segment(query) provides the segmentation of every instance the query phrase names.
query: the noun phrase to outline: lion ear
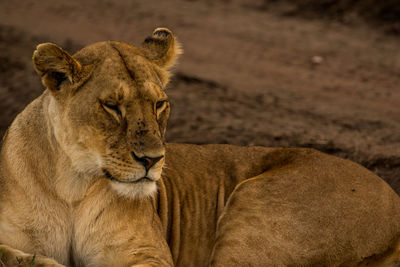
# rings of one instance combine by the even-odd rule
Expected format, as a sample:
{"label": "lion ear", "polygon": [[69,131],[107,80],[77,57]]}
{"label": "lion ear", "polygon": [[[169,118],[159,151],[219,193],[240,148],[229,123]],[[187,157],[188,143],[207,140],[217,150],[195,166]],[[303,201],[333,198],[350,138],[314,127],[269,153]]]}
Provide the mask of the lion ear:
{"label": "lion ear", "polygon": [[168,68],[172,66],[176,62],[177,56],[183,52],[180,45],[173,34],[169,29],[165,28],[158,28],[153,31],[152,36],[145,39],[145,40],[141,46],[140,49],[147,58],[156,64],[163,68]]}
{"label": "lion ear", "polygon": [[60,47],[52,43],[45,43],[38,45],[36,49],[33,54],[33,64],[37,73],[42,77],[42,82],[49,90],[56,91],[60,89],[60,85],[65,81],[69,81],[72,85],[79,80],[79,73],[81,72],[82,68],[81,64],[65,51]]}

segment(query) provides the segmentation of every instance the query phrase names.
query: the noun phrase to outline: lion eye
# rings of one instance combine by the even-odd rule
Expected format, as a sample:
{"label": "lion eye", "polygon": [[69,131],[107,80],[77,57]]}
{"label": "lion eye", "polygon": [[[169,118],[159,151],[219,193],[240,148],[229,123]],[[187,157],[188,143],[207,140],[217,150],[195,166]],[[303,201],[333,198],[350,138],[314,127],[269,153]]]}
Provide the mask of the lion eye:
{"label": "lion eye", "polygon": [[119,109],[118,105],[109,103],[107,103],[107,102],[103,104],[104,106],[118,113],[120,112]]}
{"label": "lion eye", "polygon": [[119,122],[119,119],[122,115],[121,111],[118,104],[116,104],[108,102],[103,102],[102,105],[105,110],[106,111],[115,117]]}
{"label": "lion eye", "polygon": [[156,109],[158,110],[164,107],[167,102],[167,100],[161,100],[163,101],[158,101],[156,104]]}

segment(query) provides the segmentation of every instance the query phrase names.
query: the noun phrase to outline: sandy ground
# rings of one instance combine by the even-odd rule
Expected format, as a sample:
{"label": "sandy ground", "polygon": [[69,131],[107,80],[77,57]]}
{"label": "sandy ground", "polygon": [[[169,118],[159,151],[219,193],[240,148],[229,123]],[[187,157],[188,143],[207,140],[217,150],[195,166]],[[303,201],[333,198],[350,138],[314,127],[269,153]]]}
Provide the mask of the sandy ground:
{"label": "sandy ground", "polygon": [[73,52],[86,45],[97,41],[116,40],[139,45],[157,26],[165,26],[173,30],[183,45],[185,53],[173,71],[177,74],[167,89],[173,107],[167,137],[169,142],[214,143],[294,147],[313,147],[331,154],[351,159],[362,164],[382,177],[400,194],[400,38],[383,34],[375,28],[357,22],[349,26],[323,20],[308,20],[298,17],[280,16],[273,12],[259,9],[260,1],[255,0],[195,1],[172,0],[168,1],[115,1],[97,0],[79,1],[27,0],[25,1],[0,1],[0,136],[15,116],[28,103],[43,91],[40,81],[33,70],[30,58],[37,44],[43,42],[54,42]]}

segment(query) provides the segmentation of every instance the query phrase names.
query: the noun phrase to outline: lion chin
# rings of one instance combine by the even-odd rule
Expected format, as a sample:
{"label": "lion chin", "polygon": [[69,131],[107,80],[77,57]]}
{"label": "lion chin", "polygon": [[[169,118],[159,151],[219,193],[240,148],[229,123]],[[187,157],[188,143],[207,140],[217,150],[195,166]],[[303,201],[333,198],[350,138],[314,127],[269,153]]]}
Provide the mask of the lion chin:
{"label": "lion chin", "polygon": [[117,192],[119,196],[132,199],[140,199],[150,197],[156,193],[157,189],[157,181],[160,179],[162,170],[161,168],[157,168],[156,170],[152,170],[148,172],[145,176],[139,178],[131,179],[127,179],[121,180],[114,177],[105,169],[103,171],[106,178],[110,180],[110,187]]}
{"label": "lion chin", "polygon": [[111,183],[111,188],[117,192],[120,196],[132,199],[140,199],[142,198],[151,197],[157,190],[156,182],[145,178],[144,177],[141,181],[134,183],[125,183],[115,182],[115,181]]}

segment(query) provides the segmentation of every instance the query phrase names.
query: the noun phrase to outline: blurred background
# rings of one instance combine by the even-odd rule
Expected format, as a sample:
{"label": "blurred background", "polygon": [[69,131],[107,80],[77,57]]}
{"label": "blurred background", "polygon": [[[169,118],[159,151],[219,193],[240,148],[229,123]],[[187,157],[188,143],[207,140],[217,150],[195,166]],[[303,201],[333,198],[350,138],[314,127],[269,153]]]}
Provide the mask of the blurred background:
{"label": "blurred background", "polygon": [[287,147],[313,147],[328,153],[356,161],[382,177],[400,194],[400,0],[373,1],[367,0],[174,0],[167,1],[91,0],[82,1],[34,0],[2,0],[0,4],[0,137],[14,118],[28,103],[41,94],[43,88],[31,65],[31,56],[37,44],[44,42],[55,42],[72,53],[96,41],[115,40],[138,45],[157,27],[168,27],[177,35],[185,51],[173,71],[175,75],[166,90],[173,105],[167,138],[168,142],[211,143],[222,143]]}

